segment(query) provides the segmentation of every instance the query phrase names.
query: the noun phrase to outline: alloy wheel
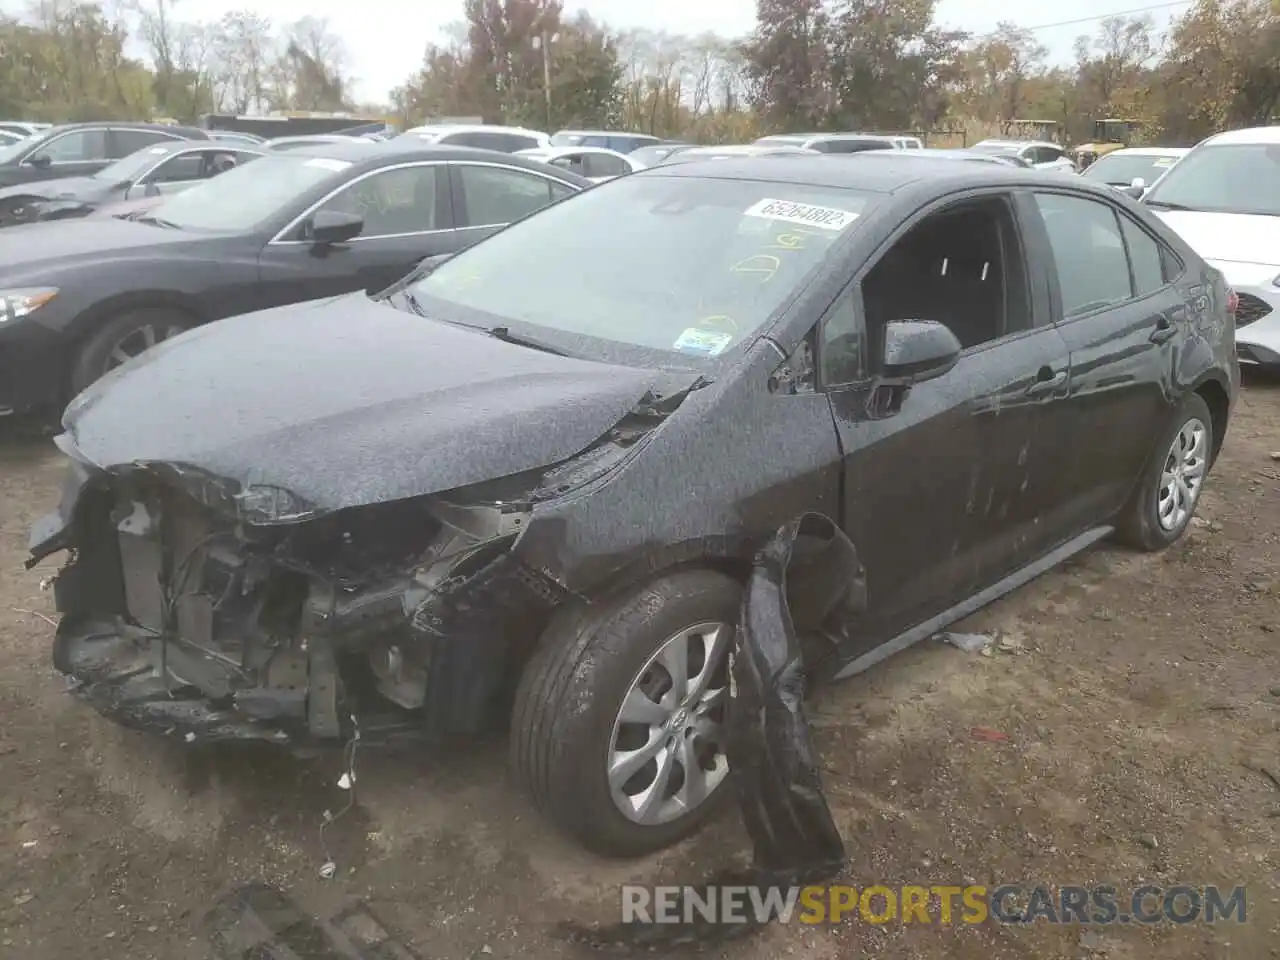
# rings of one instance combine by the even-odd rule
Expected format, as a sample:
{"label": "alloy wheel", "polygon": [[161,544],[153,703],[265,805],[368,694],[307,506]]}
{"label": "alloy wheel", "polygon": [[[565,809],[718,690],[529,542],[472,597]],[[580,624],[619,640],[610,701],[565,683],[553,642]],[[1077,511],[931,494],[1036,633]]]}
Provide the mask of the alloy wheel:
{"label": "alloy wheel", "polygon": [[1203,422],[1197,418],[1190,418],[1184,423],[1175,436],[1169,450],[1161,473],[1157,498],[1157,519],[1165,533],[1173,533],[1185,526],[1195,508],[1207,472],[1208,432]]}
{"label": "alloy wheel", "polygon": [[108,354],[104,372],[109,371],[140,355],[158,343],[183,333],[184,327],[176,325],[146,324],[132,330],[118,341]]}
{"label": "alloy wheel", "polygon": [[729,690],[727,654],[733,638],[733,627],[722,623],[699,623],[668,638],[645,664],[630,685],[614,722],[608,755],[608,779],[611,795],[619,811],[632,822],[647,825],[665,824],[688,814],[701,805],[724,780],[728,773],[725,740]]}

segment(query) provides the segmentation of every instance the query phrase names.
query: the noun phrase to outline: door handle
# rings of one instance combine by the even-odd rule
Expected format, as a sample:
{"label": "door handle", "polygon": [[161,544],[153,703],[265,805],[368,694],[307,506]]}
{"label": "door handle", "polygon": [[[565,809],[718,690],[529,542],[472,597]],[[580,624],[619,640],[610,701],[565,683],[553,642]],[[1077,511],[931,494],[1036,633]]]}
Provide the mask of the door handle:
{"label": "door handle", "polygon": [[1150,342],[1157,344],[1163,344],[1172,338],[1177,332],[1177,328],[1167,315],[1161,314],[1157,320],[1155,329],[1150,333],[1149,338]]}
{"label": "door handle", "polygon": [[1054,372],[1049,366],[1042,366],[1038,372],[1036,381],[1026,389],[1025,395],[1029,397],[1041,396],[1055,391],[1066,383],[1068,378],[1067,371]]}

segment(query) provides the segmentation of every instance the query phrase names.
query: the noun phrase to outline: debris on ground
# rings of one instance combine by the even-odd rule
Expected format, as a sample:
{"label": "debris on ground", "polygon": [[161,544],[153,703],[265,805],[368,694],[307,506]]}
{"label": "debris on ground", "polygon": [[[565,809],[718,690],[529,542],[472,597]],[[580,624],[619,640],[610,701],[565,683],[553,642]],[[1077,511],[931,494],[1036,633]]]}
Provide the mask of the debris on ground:
{"label": "debris on ground", "polygon": [[979,653],[990,646],[992,638],[986,634],[943,632],[935,635],[934,639],[950,645],[968,653]]}
{"label": "debris on ground", "polygon": [[1010,738],[1008,734],[993,728],[978,726],[970,728],[970,737],[975,740],[985,742],[1001,742],[1008,741]]}

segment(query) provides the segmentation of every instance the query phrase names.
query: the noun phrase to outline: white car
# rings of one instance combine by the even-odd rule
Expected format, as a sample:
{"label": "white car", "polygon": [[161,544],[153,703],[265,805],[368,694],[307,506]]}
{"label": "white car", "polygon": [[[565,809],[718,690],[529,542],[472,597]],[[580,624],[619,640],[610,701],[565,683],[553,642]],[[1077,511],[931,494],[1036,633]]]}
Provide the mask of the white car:
{"label": "white car", "polygon": [[1084,178],[1103,183],[1139,198],[1148,190],[1184,156],[1189,152],[1189,148],[1151,147],[1138,147],[1116,150],[1101,157],[1082,172]]}
{"label": "white car", "polygon": [[567,169],[594,182],[599,183],[643,168],[644,164],[631,161],[628,155],[607,148],[589,147],[552,147],[521,150],[515,154]]}
{"label": "white car", "polygon": [[888,149],[920,149],[920,142],[917,138],[885,134],[849,133],[836,133],[828,134],[804,133],[793,134],[769,135],[754,141],[753,145],[767,147],[791,147],[826,153],[852,153]]}
{"label": "white car", "polygon": [[1221,272],[1239,300],[1235,314],[1237,352],[1241,362],[1280,372],[1280,125],[1227,132],[1210,137],[1196,146],[1147,192],[1143,200],[1198,253]]}
{"label": "white car", "polygon": [[494,125],[439,124],[415,127],[405,131],[401,136],[416,138],[431,144],[461,146],[488,149],[508,153],[514,153],[529,149],[549,149],[552,145],[549,136],[542,132],[525,128]]}
{"label": "white car", "polygon": [[1053,172],[1076,173],[1075,166],[1061,145],[1046,141],[987,139],[966,148],[966,150],[999,155],[1015,156],[1036,169]]}

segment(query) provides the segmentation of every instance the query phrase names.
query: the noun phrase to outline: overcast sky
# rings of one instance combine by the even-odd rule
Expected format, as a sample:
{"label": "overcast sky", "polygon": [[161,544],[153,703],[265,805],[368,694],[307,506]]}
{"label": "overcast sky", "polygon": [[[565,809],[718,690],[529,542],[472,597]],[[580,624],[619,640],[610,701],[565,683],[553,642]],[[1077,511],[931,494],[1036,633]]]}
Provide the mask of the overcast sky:
{"label": "overcast sky", "polygon": [[[441,27],[462,17],[462,0],[257,0],[176,0],[176,15],[182,19],[214,21],[230,9],[250,9],[281,24],[309,15],[326,18],[345,44],[350,60],[347,68],[357,78],[356,99],[380,101],[418,67],[426,44],[438,38]],[[582,9],[614,28],[645,28],[693,35],[709,31],[730,37],[745,34],[754,27],[755,0],[565,0],[566,10]],[[991,30],[1000,19],[1013,19],[1028,27],[1095,18],[1152,6],[1160,0],[1021,0],[1017,5],[1004,0],[940,0],[937,19],[943,24],[979,33]],[[1069,57],[1075,36],[1096,30],[1097,20],[1037,30],[1037,35],[1057,59]],[[1179,5],[1166,4],[1151,13],[1159,26],[1191,4],[1189,0]],[[14,12],[27,6],[22,0],[0,0],[0,9]]]}

